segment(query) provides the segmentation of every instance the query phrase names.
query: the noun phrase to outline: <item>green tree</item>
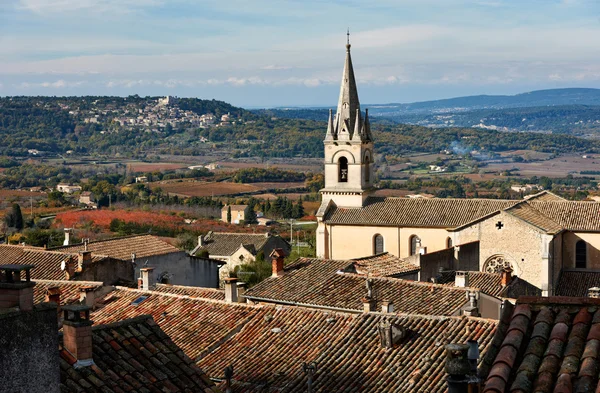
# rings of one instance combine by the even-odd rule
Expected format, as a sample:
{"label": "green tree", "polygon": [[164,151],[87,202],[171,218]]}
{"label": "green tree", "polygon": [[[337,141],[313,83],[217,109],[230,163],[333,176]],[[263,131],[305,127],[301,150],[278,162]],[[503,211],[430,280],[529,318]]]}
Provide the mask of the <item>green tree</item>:
{"label": "green tree", "polygon": [[252,204],[248,206],[248,212],[246,216],[245,215],[245,220],[244,220],[246,224],[258,224],[256,212],[254,208],[254,204]]}
{"label": "green tree", "polygon": [[227,211],[227,222],[230,223],[231,223],[232,218],[231,213],[231,206],[228,206]]}
{"label": "green tree", "polygon": [[24,226],[23,218],[21,210],[19,204],[15,203],[12,206],[11,210],[5,217],[5,222],[8,228],[14,228],[18,231],[22,230]]}

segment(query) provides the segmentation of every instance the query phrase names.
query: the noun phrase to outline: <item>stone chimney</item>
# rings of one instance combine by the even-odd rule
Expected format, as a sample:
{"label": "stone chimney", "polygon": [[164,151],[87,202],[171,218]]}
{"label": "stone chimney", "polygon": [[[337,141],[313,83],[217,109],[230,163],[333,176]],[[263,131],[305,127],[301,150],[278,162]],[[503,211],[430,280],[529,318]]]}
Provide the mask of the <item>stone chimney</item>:
{"label": "stone chimney", "polygon": [[70,245],[71,242],[70,237],[72,230],[71,228],[64,228],[64,240],[63,245],[66,246]]}
{"label": "stone chimney", "polygon": [[[25,265],[7,264],[5,265],[0,265],[0,309],[18,307],[22,311],[29,311],[33,310],[33,288],[36,284],[31,281],[30,271],[35,265]],[[25,272],[25,280],[21,280],[21,272]]]}
{"label": "stone chimney", "polygon": [[231,278],[225,278],[225,301],[228,303],[237,303],[238,301],[238,295],[237,278],[233,278],[229,277]]}
{"label": "stone chimney", "polygon": [[89,318],[90,307],[83,305],[68,305],[63,307],[64,314],[63,327],[63,347],[77,360],[74,366],[76,368],[85,367],[93,364],[92,347],[92,322]]}
{"label": "stone chimney", "polygon": [[455,278],[455,286],[458,287],[469,287],[469,273],[466,271],[456,271]]}
{"label": "stone chimney", "polygon": [[478,317],[480,316],[477,301],[477,295],[479,295],[475,292],[468,292],[467,294],[469,301],[469,306],[467,306],[464,310],[464,314],[465,316]]}
{"label": "stone chimney", "polygon": [[377,329],[379,334],[381,347],[390,349],[397,345],[406,337],[407,333],[406,329],[399,325],[390,322],[386,319],[382,319]]}
{"label": "stone chimney", "polygon": [[[140,271],[142,283],[141,289],[148,291],[153,289],[155,285],[155,278],[153,273],[154,269],[154,267],[144,267],[146,268],[141,268]],[[138,281],[138,289],[139,287],[139,279]]]}
{"label": "stone chimney", "polygon": [[394,309],[393,302],[389,301],[382,301],[382,307],[381,312],[384,313],[393,313],[394,311]]}
{"label": "stone chimney", "polygon": [[78,256],[78,263],[77,272],[82,272],[85,266],[86,266],[91,263],[92,259],[92,255],[91,251],[87,251],[87,244],[86,246],[86,250],[84,251],[79,251]]}
{"label": "stone chimney", "polygon": [[376,312],[376,300],[370,297],[366,297],[362,299],[363,305],[363,309],[364,313]]}
{"label": "stone chimney", "polygon": [[238,303],[246,303],[247,301],[245,297],[243,295],[245,294],[246,290],[246,283],[244,282],[237,282],[237,291]]}
{"label": "stone chimney", "polygon": [[600,287],[593,287],[588,289],[588,297],[597,299],[600,298]]}
{"label": "stone chimney", "polygon": [[464,344],[451,343],[446,345],[446,355],[445,370],[448,375],[447,379],[448,393],[469,393],[469,375],[471,371],[471,367],[468,356],[469,346],[470,345]]}
{"label": "stone chimney", "polygon": [[512,270],[509,266],[505,267],[501,273],[501,286],[504,287],[505,287],[511,282],[512,278]]}
{"label": "stone chimney", "polygon": [[203,235],[199,235],[198,238],[198,246],[201,247],[204,245],[204,239]]}
{"label": "stone chimney", "polygon": [[93,309],[95,308],[95,302],[96,298],[95,293],[96,287],[92,286],[85,286],[80,288],[80,303],[85,305]]}
{"label": "stone chimney", "polygon": [[285,254],[282,248],[277,248],[272,251],[270,255],[272,259],[272,277],[281,277],[284,273],[284,262]]}
{"label": "stone chimney", "polygon": [[60,309],[61,289],[58,287],[50,287],[46,289],[45,298],[45,302],[53,302],[57,304],[59,309]]}

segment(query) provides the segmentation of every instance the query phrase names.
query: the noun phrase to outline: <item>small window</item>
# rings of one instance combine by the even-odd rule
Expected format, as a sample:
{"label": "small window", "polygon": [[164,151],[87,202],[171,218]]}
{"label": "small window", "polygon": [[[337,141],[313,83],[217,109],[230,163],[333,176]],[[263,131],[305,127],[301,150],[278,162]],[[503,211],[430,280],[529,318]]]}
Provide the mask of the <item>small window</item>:
{"label": "small window", "polygon": [[348,182],[348,159],[345,157],[340,157],[339,161],[338,162],[338,172],[339,170],[338,177],[338,182]]}
{"label": "small window", "polygon": [[448,237],[446,241],[446,245],[447,247],[445,248],[451,248],[453,247],[453,243],[452,238]]}
{"label": "small window", "polygon": [[420,240],[418,236],[414,235],[413,234],[410,238],[409,242],[410,246],[410,255],[415,255],[417,252],[420,245]]}
{"label": "small window", "polygon": [[148,298],[148,296],[140,296],[134,300],[134,301],[130,304],[136,306],[138,305]]}
{"label": "small window", "polygon": [[587,245],[585,241],[581,240],[576,243],[575,263],[575,267],[578,268],[583,268],[583,269],[587,267]]}
{"label": "small window", "polygon": [[370,182],[370,159],[367,155],[365,158],[364,168],[365,172],[364,177],[366,183]]}
{"label": "small window", "polygon": [[374,254],[380,254],[384,252],[384,239],[382,235],[378,234],[374,236]]}

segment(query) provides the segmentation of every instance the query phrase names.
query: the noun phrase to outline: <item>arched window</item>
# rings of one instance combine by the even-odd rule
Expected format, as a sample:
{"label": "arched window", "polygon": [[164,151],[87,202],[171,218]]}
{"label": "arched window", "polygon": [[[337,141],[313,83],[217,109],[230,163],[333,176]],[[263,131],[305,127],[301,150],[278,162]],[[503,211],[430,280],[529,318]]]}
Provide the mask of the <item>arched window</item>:
{"label": "arched window", "polygon": [[447,248],[452,248],[453,246],[453,242],[451,237],[448,237],[446,240],[446,244]]}
{"label": "arched window", "polygon": [[345,157],[340,157],[339,161],[338,162],[338,182],[348,182],[348,159]]}
{"label": "arched window", "polygon": [[380,254],[384,252],[384,239],[382,235],[378,234],[376,234],[373,239],[373,244],[374,254]]}
{"label": "arched window", "polygon": [[370,182],[370,159],[367,155],[365,158],[364,168],[365,172],[364,176],[365,182]]}
{"label": "arched window", "polygon": [[576,242],[575,259],[575,267],[578,268],[586,268],[587,264],[587,245],[585,241],[581,240],[580,240]]}
{"label": "arched window", "polygon": [[410,255],[415,255],[417,252],[420,245],[420,240],[418,236],[414,235],[412,235],[409,240],[410,248]]}

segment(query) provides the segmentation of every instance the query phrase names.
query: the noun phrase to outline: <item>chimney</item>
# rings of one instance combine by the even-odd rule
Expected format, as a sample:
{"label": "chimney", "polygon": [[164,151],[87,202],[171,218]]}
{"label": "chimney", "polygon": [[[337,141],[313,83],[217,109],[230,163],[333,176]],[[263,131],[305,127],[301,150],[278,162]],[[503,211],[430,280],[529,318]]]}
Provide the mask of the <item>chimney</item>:
{"label": "chimney", "polygon": [[[31,281],[30,271],[35,265],[25,265],[8,264],[4,265],[0,265],[0,309],[7,308],[18,307],[22,311],[29,311],[33,310],[33,288],[36,283]],[[21,272],[25,271],[25,281],[21,280]]]}
{"label": "chimney", "polygon": [[[154,271],[154,267],[146,267],[140,269],[142,284],[142,288],[140,288],[147,291],[153,289],[155,285],[154,275],[152,272]],[[139,281],[138,279],[138,288],[139,286]]]}
{"label": "chimney", "polygon": [[91,308],[92,309],[94,309],[95,301],[95,291],[96,287],[92,286],[85,286],[80,288],[80,303],[85,305]]}
{"label": "chimney", "polygon": [[465,316],[478,317],[480,316],[478,307],[477,302],[478,293],[476,292],[468,292],[467,294],[469,301],[469,306],[467,306],[464,310],[464,314]]}
{"label": "chimney", "polygon": [[445,370],[448,375],[447,379],[448,393],[465,393],[469,392],[469,375],[471,371],[471,365],[468,357],[469,345],[465,344],[452,343],[446,345],[446,355]]}
{"label": "chimney", "polygon": [[392,302],[390,301],[382,301],[382,308],[381,312],[384,313],[393,313],[394,311],[394,307]]}
{"label": "chimney", "polygon": [[233,278],[229,277],[231,278],[225,278],[225,301],[228,303],[237,303],[238,301],[237,282],[237,278]]}
{"label": "chimney", "polygon": [[50,287],[46,289],[45,298],[45,302],[53,302],[57,304],[60,310],[61,289],[58,287]]}
{"label": "chimney", "polygon": [[469,273],[466,271],[456,271],[455,278],[455,286],[458,287],[469,287]]}
{"label": "chimney", "polygon": [[477,367],[480,354],[479,351],[478,342],[475,340],[469,340],[468,339],[467,344],[469,346],[468,353],[468,357],[471,368],[471,370],[470,374],[473,375],[477,375]]}
{"label": "chimney", "polygon": [[92,322],[89,318],[90,307],[83,305],[68,305],[63,307],[64,314],[63,327],[63,347],[77,360],[73,367],[78,368],[89,366],[93,364],[92,351]]}
{"label": "chimney", "polygon": [[364,313],[368,313],[376,311],[376,300],[370,297],[366,297],[362,299]]}
{"label": "chimney", "polygon": [[199,235],[198,238],[198,246],[201,247],[203,246],[203,239],[204,241],[203,235]]}
{"label": "chimney", "polygon": [[70,237],[72,230],[71,228],[64,228],[64,236],[65,236],[64,240],[63,245],[66,246],[70,245]]}
{"label": "chimney", "polygon": [[272,251],[270,255],[272,259],[272,277],[281,277],[284,273],[284,262],[285,254],[282,248],[277,248]]}
{"label": "chimney", "polygon": [[382,319],[378,327],[378,331],[380,339],[381,347],[390,349],[395,347],[394,346],[399,344],[406,336],[407,332],[405,328],[399,325],[390,322],[386,319]]}
{"label": "chimney", "polygon": [[593,287],[588,289],[588,297],[597,299],[600,298],[600,287]]}
{"label": "chimney", "polygon": [[246,290],[246,283],[244,282],[238,282],[237,285],[237,291],[238,303],[246,303],[247,301],[245,297],[243,295],[245,294]]}
{"label": "chimney", "polygon": [[87,251],[87,242],[86,245],[86,250],[84,251],[79,251],[78,256],[78,263],[77,272],[82,272],[85,266],[87,266],[92,260],[92,255],[91,251]]}
{"label": "chimney", "polygon": [[512,271],[513,271],[509,266],[505,267],[501,273],[501,285],[503,288],[505,287],[511,282],[512,278]]}
{"label": "chimney", "polygon": [[234,371],[233,365],[230,365],[224,369],[225,383],[226,381],[225,388],[225,393],[232,393],[232,379]]}

